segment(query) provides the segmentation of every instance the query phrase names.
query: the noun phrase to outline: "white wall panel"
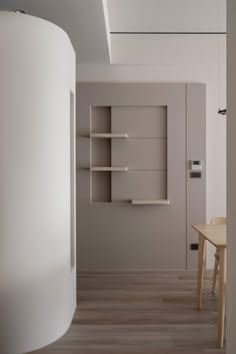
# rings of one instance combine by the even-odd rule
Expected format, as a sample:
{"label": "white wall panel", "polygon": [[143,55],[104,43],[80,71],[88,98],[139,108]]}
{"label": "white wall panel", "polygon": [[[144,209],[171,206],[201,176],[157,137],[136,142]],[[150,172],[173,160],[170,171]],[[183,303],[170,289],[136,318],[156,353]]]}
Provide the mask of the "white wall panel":
{"label": "white wall panel", "polygon": [[112,64],[141,65],[152,65],[151,71],[160,70],[169,71],[168,79],[178,74],[180,79],[185,77],[185,72],[198,70],[200,74],[207,65],[211,64],[213,70],[217,70],[217,77],[219,74],[219,62],[220,58],[219,54],[223,44],[226,36],[222,34],[219,35],[213,34],[204,35],[200,34],[191,34],[187,35],[177,34],[162,34],[158,35],[154,34],[149,35],[139,34],[132,35],[122,34],[116,34],[111,36],[112,44]]}
{"label": "white wall panel", "polygon": [[74,105],[71,92],[75,93],[75,54],[69,39],[65,32],[55,25],[31,16],[0,11],[0,45],[1,49],[0,82],[0,261],[0,307],[1,311],[0,324],[0,353],[9,354],[17,354],[31,351],[48,344],[64,334],[70,325],[76,306],[76,269],[73,265],[75,256],[74,203],[74,162],[73,158],[74,144]]}

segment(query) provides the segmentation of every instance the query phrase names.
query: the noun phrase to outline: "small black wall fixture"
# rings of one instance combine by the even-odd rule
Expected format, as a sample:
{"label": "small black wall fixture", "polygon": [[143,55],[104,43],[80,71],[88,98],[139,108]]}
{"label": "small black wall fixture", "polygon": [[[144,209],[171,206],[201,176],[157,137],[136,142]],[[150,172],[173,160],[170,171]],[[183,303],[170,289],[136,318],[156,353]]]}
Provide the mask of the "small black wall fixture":
{"label": "small black wall fixture", "polygon": [[218,114],[225,115],[226,115],[227,111],[227,109],[221,109],[223,110],[219,109],[218,112]]}

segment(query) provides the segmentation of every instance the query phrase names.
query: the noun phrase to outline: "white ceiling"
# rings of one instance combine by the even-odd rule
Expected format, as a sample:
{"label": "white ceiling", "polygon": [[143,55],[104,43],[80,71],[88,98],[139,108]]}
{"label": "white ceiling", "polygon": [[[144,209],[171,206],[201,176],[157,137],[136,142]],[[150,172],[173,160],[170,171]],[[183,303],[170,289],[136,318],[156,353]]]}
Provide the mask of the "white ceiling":
{"label": "white ceiling", "polygon": [[48,20],[56,24],[65,30],[68,34],[76,51],[77,57],[77,62],[82,63],[87,62],[106,63],[110,63],[110,51],[109,30],[106,18],[107,13],[106,5],[106,1],[102,0],[0,0],[0,9],[6,9],[11,10],[22,9],[26,10],[29,14]]}
{"label": "white ceiling", "polygon": [[[22,9],[26,10],[29,14],[43,18],[52,22],[64,29],[68,34],[77,53],[77,63],[94,63],[98,64],[111,62],[111,57],[119,57],[119,50],[123,53],[126,47],[126,34],[120,37],[117,45],[117,34],[110,34],[110,32],[144,32],[161,33],[166,32],[170,33],[174,32],[207,32],[226,32],[226,0],[0,0],[0,9],[6,9],[11,10]],[[132,50],[132,39],[129,44],[131,47],[126,50]],[[146,34],[143,40],[148,40],[148,35]]]}
{"label": "white ceiling", "polygon": [[226,32],[226,0],[108,0],[108,4],[110,27],[111,32],[177,32]]}

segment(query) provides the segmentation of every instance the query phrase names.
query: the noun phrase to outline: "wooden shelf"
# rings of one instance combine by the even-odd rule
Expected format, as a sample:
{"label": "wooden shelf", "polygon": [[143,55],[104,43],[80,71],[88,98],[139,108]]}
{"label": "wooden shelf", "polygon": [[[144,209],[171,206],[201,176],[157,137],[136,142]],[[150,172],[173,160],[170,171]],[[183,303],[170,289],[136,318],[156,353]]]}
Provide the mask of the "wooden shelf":
{"label": "wooden shelf", "polygon": [[94,172],[110,171],[111,172],[123,172],[128,171],[128,167],[91,167],[90,170]]}
{"label": "wooden shelf", "polygon": [[169,205],[171,201],[162,199],[158,200],[134,200],[132,199],[131,201],[132,205]]}
{"label": "wooden shelf", "polygon": [[109,139],[116,138],[128,138],[128,134],[126,133],[91,133],[90,136],[90,138],[105,138]]}

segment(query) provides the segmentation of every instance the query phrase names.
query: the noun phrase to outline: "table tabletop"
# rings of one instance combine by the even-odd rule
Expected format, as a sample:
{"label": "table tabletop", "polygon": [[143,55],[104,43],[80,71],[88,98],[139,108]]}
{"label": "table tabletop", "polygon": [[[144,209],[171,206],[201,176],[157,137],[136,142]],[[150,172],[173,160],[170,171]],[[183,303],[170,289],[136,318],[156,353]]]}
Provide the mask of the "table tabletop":
{"label": "table tabletop", "polygon": [[226,248],[226,224],[203,224],[199,225],[192,225],[193,228],[207,240],[217,248],[221,247]]}

